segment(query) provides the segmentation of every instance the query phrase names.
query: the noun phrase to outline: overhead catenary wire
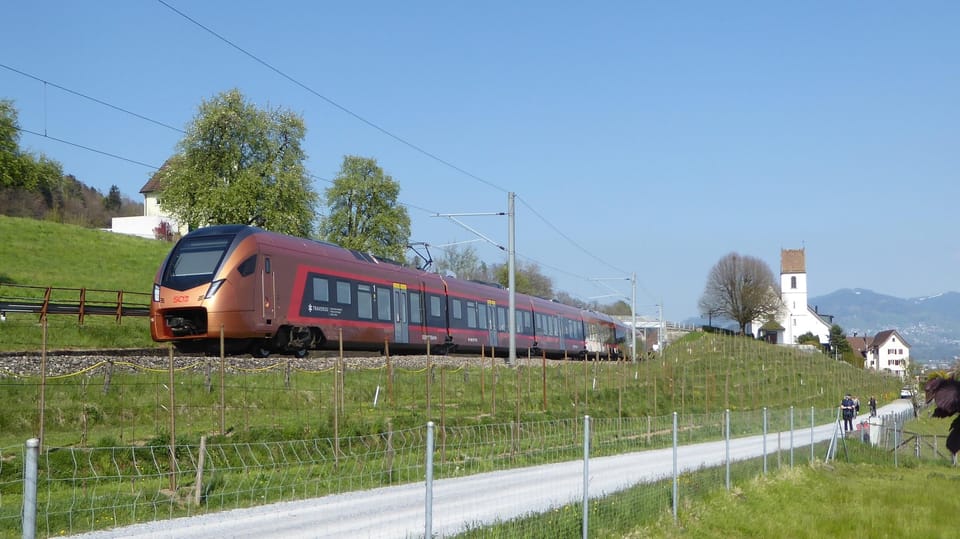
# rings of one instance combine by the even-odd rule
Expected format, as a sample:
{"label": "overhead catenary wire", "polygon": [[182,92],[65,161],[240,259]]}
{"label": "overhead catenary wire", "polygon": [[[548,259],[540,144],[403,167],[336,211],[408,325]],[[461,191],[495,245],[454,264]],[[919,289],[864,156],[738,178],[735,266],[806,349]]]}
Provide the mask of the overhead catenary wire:
{"label": "overhead catenary wire", "polygon": [[[343,112],[396,141],[435,161],[444,165],[472,179],[482,183],[503,193],[508,193],[507,189],[468,171],[372,121],[320,92],[293,76],[278,68],[271,63],[250,51],[163,0],[156,1],[184,19],[281,77]],[[628,273],[614,266],[607,261],[586,250],[538,212],[527,202],[521,199],[522,203],[562,237],[600,263],[616,271],[623,273]]]}
{"label": "overhead catenary wire", "polygon": [[101,105],[127,114],[162,127],[181,133],[185,133],[184,130],[126,109],[113,104],[71,89],[17,69],[5,64],[0,63],[0,67],[49,86],[53,87],[76,96],[92,101]]}
{"label": "overhead catenary wire", "polygon": [[200,22],[162,0],[156,0],[161,4],[180,16],[283,78],[368,126],[425,156],[503,193],[507,194],[508,190],[492,182],[461,168],[401,136],[394,133],[328,97],[283,71]]}
{"label": "overhead catenary wire", "polygon": [[[285,72],[163,0],[156,0],[162,5],[184,19],[278,75],[339,110],[409,148],[472,179],[506,194],[508,190],[459,166],[392,132],[371,120],[330,98]],[[184,130],[84,93],[50,81],[5,64],[0,63],[4,69],[98,104],[179,133],[186,133]],[[598,263],[621,273],[628,273],[591,252],[561,230],[536,209],[530,202],[521,197],[521,203],[558,235]],[[71,141],[26,129],[21,131],[113,158],[157,170],[159,167]],[[525,259],[572,277],[589,281],[590,279],[555,266],[538,261],[528,256],[520,255]],[[426,208],[403,202],[398,202],[403,205],[427,213],[437,213]],[[331,183],[333,181],[307,173],[308,177]],[[641,284],[641,289],[652,297],[648,290]]]}

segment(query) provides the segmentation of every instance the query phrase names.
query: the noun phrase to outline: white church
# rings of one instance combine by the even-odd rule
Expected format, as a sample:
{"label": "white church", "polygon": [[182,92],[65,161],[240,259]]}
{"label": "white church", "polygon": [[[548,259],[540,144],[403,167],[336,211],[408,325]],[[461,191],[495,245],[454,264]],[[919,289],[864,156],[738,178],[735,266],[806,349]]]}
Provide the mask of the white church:
{"label": "white church", "polygon": [[772,344],[783,344],[792,345],[797,343],[797,338],[809,332],[817,336],[822,346],[829,345],[829,333],[832,322],[832,316],[822,315],[808,305],[808,297],[807,276],[805,268],[805,249],[781,249],[781,270],[780,279],[781,297],[784,307],[778,319],[751,324],[749,330],[756,338],[762,339]]}

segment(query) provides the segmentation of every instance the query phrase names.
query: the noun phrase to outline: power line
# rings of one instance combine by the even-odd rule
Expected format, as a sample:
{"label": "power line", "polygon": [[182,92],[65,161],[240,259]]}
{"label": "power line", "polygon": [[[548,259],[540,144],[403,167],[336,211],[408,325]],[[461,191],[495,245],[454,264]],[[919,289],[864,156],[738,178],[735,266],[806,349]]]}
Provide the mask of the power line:
{"label": "power line", "polygon": [[400,143],[466,176],[504,193],[509,191],[492,182],[471,173],[392,132],[333,100],[321,94],[309,86],[238,45],[225,37],[162,0],[156,0],[161,4],[188,21],[280,76],[352,117]]}
{"label": "power line", "polygon": [[155,170],[159,170],[158,166],[145,163],[108,152],[48,135],[44,133],[40,133],[17,126],[14,126],[18,131],[31,134],[85,150],[120,160],[139,165]]}
{"label": "power line", "polygon": [[[233,42],[225,37],[162,0],[156,0],[162,5],[268,69],[354,118],[412,149],[466,176],[502,192],[507,190],[456,165],[434,154],[406,139],[393,133],[322,94]],[[23,76],[142,120],[184,134],[184,130],[72,89],[60,85],[1,63],[0,67]],[[521,202],[542,221],[561,237],[594,260],[620,273],[628,273],[591,252],[575,241],[534,208],[529,202],[521,198]],[[96,153],[157,170],[158,167],[101,150],[55,137],[25,129],[21,131]],[[551,265],[536,261],[530,257],[522,256],[526,259],[573,277],[588,280],[588,278]],[[427,213],[437,212],[408,203],[398,202],[403,205]],[[308,173],[308,177],[331,183],[329,179],[321,178]],[[640,286],[649,295],[645,287]]]}
{"label": "power line", "polygon": [[165,128],[181,133],[186,133],[181,129],[128,110],[85,94],[54,83],[4,64],[0,63],[0,67],[18,74],[77,96],[94,102],[107,107],[130,115]]}
{"label": "power line", "polygon": [[[414,143],[392,132],[317,91],[263,59],[249,51],[195,19],[172,6],[164,0],[156,0],[162,5],[186,20],[283,78],[361,122],[404,145],[466,176],[504,193],[509,191],[456,165],[444,159]],[[590,252],[569,237],[538,212],[528,202],[520,200],[543,221],[562,237],[595,260],[621,273],[628,273],[616,267]]]}

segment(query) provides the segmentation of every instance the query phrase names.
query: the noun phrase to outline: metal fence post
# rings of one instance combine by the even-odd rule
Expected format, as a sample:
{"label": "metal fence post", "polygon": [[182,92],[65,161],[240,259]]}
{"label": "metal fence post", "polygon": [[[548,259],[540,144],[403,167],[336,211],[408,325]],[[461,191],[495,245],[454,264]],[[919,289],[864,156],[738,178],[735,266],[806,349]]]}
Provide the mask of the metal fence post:
{"label": "metal fence post", "polygon": [[767,407],[762,407],[762,418],[763,436],[762,441],[763,463],[763,475],[766,475],[768,470],[767,457],[768,456],[767,445],[768,424],[767,417]]}
{"label": "metal fence post", "polygon": [[814,437],[815,415],[815,408],[811,405],[810,414],[810,463],[812,464],[815,458],[814,451]]}
{"label": "metal fence post", "polygon": [[794,464],[794,406],[790,406],[790,467],[793,468]]}
{"label": "metal fence post", "polygon": [[896,469],[898,466],[898,461],[899,445],[900,417],[895,415],[894,420],[894,431],[893,442],[894,464]]}
{"label": "metal fence post", "polygon": [[731,477],[730,473],[731,471],[730,448],[730,410],[726,408],[725,415],[725,451],[726,469],[725,473],[726,477],[726,490],[731,491]]}
{"label": "metal fence post", "polygon": [[38,438],[31,438],[26,441],[26,446],[24,468],[23,503],[22,514],[22,539],[34,539],[36,531],[37,497],[38,469],[38,460],[40,443]]}
{"label": "metal fence post", "polygon": [[433,463],[434,441],[434,423],[428,420],[427,425],[426,456],[425,504],[424,538],[432,538],[432,501]]}
{"label": "metal fence post", "polygon": [[582,535],[583,539],[587,539],[588,535],[588,521],[589,499],[589,463],[590,441],[590,415],[584,415],[584,439],[583,444],[584,452],[583,475],[583,499],[582,504],[583,508],[582,515]]}
{"label": "metal fence post", "polygon": [[672,442],[673,450],[673,490],[672,494],[673,500],[673,506],[672,510],[675,523],[678,519],[678,512],[677,508],[678,504],[678,425],[678,419],[677,412],[673,412],[673,438]]}

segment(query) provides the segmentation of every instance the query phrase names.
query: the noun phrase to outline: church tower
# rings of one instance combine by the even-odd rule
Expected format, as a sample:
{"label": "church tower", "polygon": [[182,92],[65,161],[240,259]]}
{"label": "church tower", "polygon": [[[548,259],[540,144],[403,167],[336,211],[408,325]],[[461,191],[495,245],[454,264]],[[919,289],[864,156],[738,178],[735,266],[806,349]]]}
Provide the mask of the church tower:
{"label": "church tower", "polygon": [[805,249],[781,249],[781,297],[784,303],[785,311],[782,321],[784,328],[784,343],[795,343],[795,339],[807,330],[799,331],[805,325],[803,321],[807,316],[808,306],[807,277],[805,267]]}

